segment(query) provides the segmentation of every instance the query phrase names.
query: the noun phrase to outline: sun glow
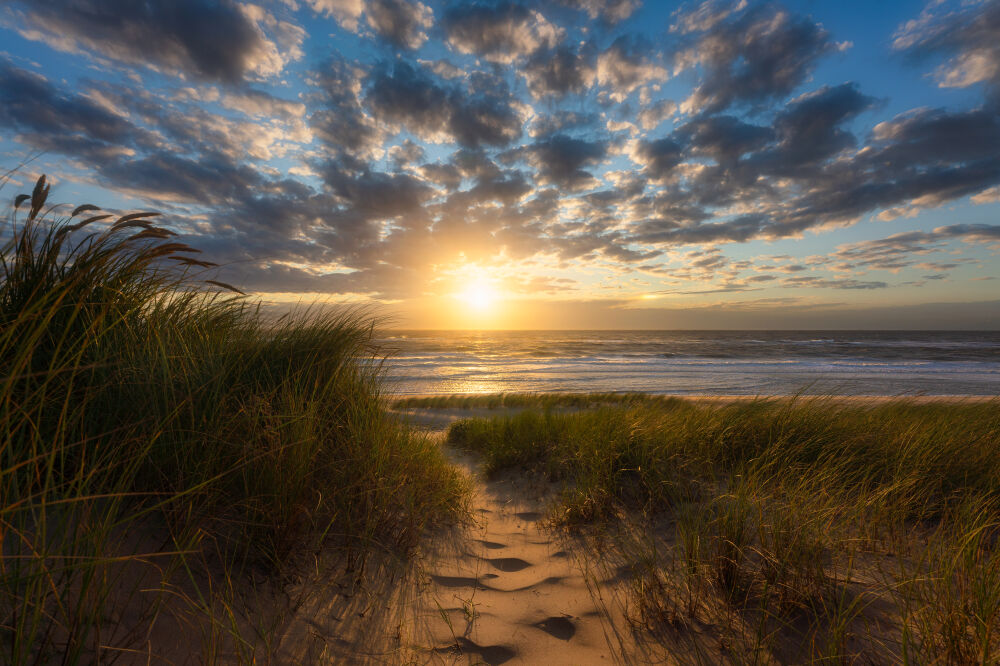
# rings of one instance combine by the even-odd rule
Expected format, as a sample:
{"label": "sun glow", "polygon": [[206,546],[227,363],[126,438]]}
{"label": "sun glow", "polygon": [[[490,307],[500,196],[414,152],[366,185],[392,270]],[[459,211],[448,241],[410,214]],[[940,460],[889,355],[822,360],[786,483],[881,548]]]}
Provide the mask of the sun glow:
{"label": "sun glow", "polygon": [[465,304],[478,312],[484,312],[490,310],[497,300],[497,294],[491,285],[484,281],[477,281],[470,285],[463,291],[457,295],[458,299]]}

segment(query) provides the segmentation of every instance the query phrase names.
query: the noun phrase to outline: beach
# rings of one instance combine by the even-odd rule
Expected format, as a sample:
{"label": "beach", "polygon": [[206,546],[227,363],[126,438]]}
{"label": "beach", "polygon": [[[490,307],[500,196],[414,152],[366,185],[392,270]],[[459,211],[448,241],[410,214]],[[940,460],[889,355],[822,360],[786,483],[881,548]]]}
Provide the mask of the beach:
{"label": "beach", "polygon": [[791,0],[0,0],[0,666],[512,666],[667,665],[688,666],[1000,666],[1000,0],[837,2]]}

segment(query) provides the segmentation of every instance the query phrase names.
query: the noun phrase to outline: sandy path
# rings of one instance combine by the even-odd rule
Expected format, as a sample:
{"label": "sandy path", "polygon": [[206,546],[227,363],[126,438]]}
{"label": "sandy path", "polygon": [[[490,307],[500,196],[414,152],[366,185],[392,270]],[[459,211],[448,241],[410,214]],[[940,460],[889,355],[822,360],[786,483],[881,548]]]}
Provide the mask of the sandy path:
{"label": "sandy path", "polygon": [[543,526],[543,512],[553,490],[549,484],[529,482],[512,474],[489,482],[476,477],[474,461],[452,452],[453,459],[476,479],[474,504],[478,522],[447,552],[430,559],[425,570],[427,588],[418,601],[415,635],[427,637],[425,645],[432,650],[432,663],[501,663],[561,664],[621,663],[628,643],[624,619],[602,602],[602,592],[610,583],[586,577],[579,558]]}

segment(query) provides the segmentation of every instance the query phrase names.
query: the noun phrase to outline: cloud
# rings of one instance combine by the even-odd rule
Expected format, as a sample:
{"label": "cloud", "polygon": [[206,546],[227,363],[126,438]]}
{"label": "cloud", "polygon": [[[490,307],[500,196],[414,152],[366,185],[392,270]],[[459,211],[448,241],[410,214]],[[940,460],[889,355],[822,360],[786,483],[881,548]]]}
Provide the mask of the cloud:
{"label": "cloud", "polygon": [[638,112],[637,119],[644,130],[652,130],[657,128],[663,121],[676,113],[678,108],[674,101],[667,99],[663,99],[649,105]]}
{"label": "cloud", "polygon": [[944,54],[948,59],[936,69],[935,75],[941,87],[967,87],[983,81],[991,86],[995,95],[1000,92],[1000,4],[993,0],[966,2],[958,10],[948,11],[945,3],[931,3],[919,17],[902,25],[894,35],[893,48],[918,58],[938,54]]}
{"label": "cloud", "polygon": [[544,47],[553,47],[560,40],[562,31],[551,23],[540,13],[520,3],[507,0],[497,0],[493,2],[481,2],[456,4],[445,11],[442,22],[450,47],[462,53],[479,55],[491,62],[509,64]]}
{"label": "cloud", "polygon": [[601,117],[596,113],[583,113],[566,110],[561,110],[551,114],[538,115],[533,119],[529,129],[529,136],[538,137],[595,125]]}
{"label": "cloud", "polygon": [[674,12],[675,22],[670,26],[670,31],[684,34],[694,32],[704,32],[710,30],[733,13],[746,8],[746,0],[706,0],[693,9],[685,11],[683,7]]}
{"label": "cloud", "polygon": [[363,0],[304,0],[306,4],[318,13],[328,16],[332,16],[339,24],[349,31],[356,32],[358,28],[358,22],[364,9]]}
{"label": "cloud", "polygon": [[235,163],[223,154],[204,154],[195,159],[182,157],[166,152],[157,152],[143,157],[104,163],[97,166],[98,173],[109,183],[124,190],[155,200],[215,205],[242,200],[252,195],[255,189],[261,187],[265,180],[259,172],[246,165]]}
{"label": "cloud", "polygon": [[645,221],[640,226],[635,239],[648,243],[677,245],[728,242],[743,242],[759,236],[766,227],[765,217],[758,214],[748,214],[723,222],[700,223],[683,225],[672,222],[665,224],[660,220]]}
{"label": "cloud", "polygon": [[533,188],[520,171],[513,171],[479,179],[472,188],[465,193],[463,198],[469,203],[478,204],[490,202],[499,202],[505,204],[513,204],[520,201],[524,197],[532,192]]}
{"label": "cloud", "polygon": [[585,12],[592,19],[600,19],[608,23],[615,24],[628,18],[637,10],[641,4],[641,0],[556,0],[561,4]]}
{"label": "cloud", "polygon": [[169,137],[173,150],[181,152],[218,152],[235,161],[246,157],[252,160],[268,160],[286,155],[289,151],[301,149],[301,144],[310,142],[314,136],[299,118],[287,123],[273,117],[267,121],[255,120],[238,120],[194,106],[175,108],[146,103],[134,106],[125,101],[122,108],[130,108],[142,115],[144,121],[155,124],[160,132]]}
{"label": "cloud", "polygon": [[[726,115],[701,115],[660,140],[637,140],[630,154],[651,182],[665,185],[649,218],[640,225],[642,239],[660,243],[720,242],[792,236],[823,225],[851,223],[872,210],[935,206],[965,196],[976,195],[1000,183],[1000,117],[986,109],[952,112],[924,108],[876,125],[862,150],[855,150],[856,138],[841,126],[874,104],[874,99],[861,95],[853,85],[823,88],[792,100],[775,115],[772,127],[753,125]],[[721,216],[731,209],[735,218],[708,221],[696,226],[670,226],[676,211],[683,211],[701,206],[704,219]],[[711,158],[715,164],[690,163],[691,158]]]}
{"label": "cloud", "polygon": [[721,115],[717,116],[695,118],[678,129],[673,135],[688,146],[688,154],[708,156],[721,164],[735,162],[746,153],[759,149],[768,144],[774,134],[770,128],[746,123],[733,116]]}
{"label": "cloud", "polygon": [[963,112],[951,112],[941,109],[920,109],[875,126],[873,134],[876,144],[883,146],[877,155],[880,160],[903,164],[938,162],[968,163],[996,157],[1000,148],[1000,116],[990,110],[980,109]]}
{"label": "cloud", "polygon": [[784,216],[784,227],[788,232],[830,222],[853,220],[872,210],[915,203],[922,206],[935,206],[960,197],[976,194],[1000,181],[1000,118],[982,110],[949,113],[941,110],[921,110],[878,125],[869,144],[852,159],[834,162],[814,174],[804,174],[805,182],[816,186],[791,202]]}
{"label": "cloud", "polygon": [[615,40],[610,47],[600,54],[597,59],[597,78],[598,84],[610,90],[610,98],[617,102],[622,102],[631,93],[639,87],[646,84],[667,79],[668,74],[665,68],[649,59],[652,49],[643,39],[633,35],[622,35]]}
{"label": "cloud", "polygon": [[407,138],[402,144],[393,146],[387,151],[389,156],[393,161],[397,168],[401,168],[422,161],[425,155],[425,151],[421,145]]}
{"label": "cloud", "polygon": [[240,91],[227,93],[221,97],[221,104],[227,108],[237,110],[249,116],[260,118],[279,118],[285,120],[291,120],[303,117],[306,111],[306,107],[303,103],[279,98],[267,92],[250,88],[246,88]]}
{"label": "cloud", "polygon": [[550,95],[561,96],[571,93],[580,93],[590,88],[594,83],[596,72],[596,59],[594,51],[588,44],[579,49],[574,49],[566,45],[561,45],[553,49],[539,50],[530,58],[522,70],[532,94],[535,98],[542,98]]}
{"label": "cloud", "polygon": [[505,86],[494,81],[473,78],[466,89],[436,81],[426,70],[420,69],[404,61],[396,61],[377,70],[371,77],[365,101],[382,122],[397,123],[424,140],[438,142],[453,140],[465,147],[477,147],[482,145],[503,146],[520,137],[522,125],[521,116]]}
{"label": "cloud", "polygon": [[[928,232],[914,231],[894,234],[886,238],[839,245],[830,256],[831,261],[836,262],[838,270],[846,271],[850,270],[871,269],[896,271],[914,264],[917,257],[923,256],[943,250],[949,241],[960,240],[969,243],[994,243],[1000,241],[1000,225],[947,225]],[[955,267],[954,261],[946,264],[924,262],[917,266],[930,270],[944,270]]]}
{"label": "cloud", "polygon": [[137,126],[121,115],[85,96],[65,93],[55,88],[45,77],[14,66],[0,58],[0,125],[21,134],[24,141],[37,149],[50,150],[79,157],[93,164],[139,147],[155,148],[158,142],[155,135]]}
{"label": "cloud", "polygon": [[829,279],[812,276],[797,276],[785,278],[781,281],[783,286],[801,288],[805,287],[812,288],[826,288],[852,290],[861,290],[884,289],[888,287],[887,282],[877,281],[864,281],[853,279]]}
{"label": "cloud", "polygon": [[441,59],[434,61],[417,59],[417,62],[422,66],[431,71],[436,75],[442,78],[449,79],[460,79],[466,77],[466,71],[458,67],[445,59]]}
{"label": "cloud", "polygon": [[315,134],[331,149],[337,153],[345,152],[363,159],[371,158],[384,142],[385,133],[363,108],[361,99],[362,79],[365,73],[361,68],[342,59],[335,59],[328,62],[319,70],[313,73],[314,92],[311,98],[314,110],[307,121]]}
{"label": "cloud", "polygon": [[775,118],[774,127],[778,140],[775,150],[760,156],[758,162],[767,165],[772,172],[784,175],[794,175],[795,170],[823,161],[857,144],[854,135],[842,128],[842,124],[874,106],[876,100],[860,93],[856,84],[848,83],[833,87],[826,86],[816,91],[804,94],[791,101]]}
{"label": "cloud", "polygon": [[130,66],[144,66],[187,77],[233,83],[249,77],[258,78],[273,76],[281,72],[288,63],[302,56],[301,46],[305,33],[299,26],[277,19],[267,11],[252,5],[241,5],[231,0],[150,0],[143,2],[128,0],[47,0],[46,2],[16,3],[24,6],[16,19],[23,37],[43,41],[59,51],[95,55]]}
{"label": "cloud", "polygon": [[1000,186],[994,186],[970,198],[974,203],[979,204],[1000,203]]}
{"label": "cloud", "polygon": [[643,140],[638,142],[631,156],[632,160],[641,165],[652,180],[660,180],[671,174],[681,161],[683,156],[683,149],[680,143],[669,137],[651,141]]}
{"label": "cloud", "polygon": [[420,209],[421,205],[433,196],[433,191],[428,186],[412,176],[404,174],[391,174],[368,171],[356,173],[333,161],[319,167],[320,174],[331,190],[343,203],[345,209],[357,214],[366,220],[379,220],[397,217],[404,214],[411,214]]}
{"label": "cloud", "polygon": [[428,6],[420,2],[405,0],[369,0],[365,9],[366,20],[376,33],[398,48],[407,49],[417,49],[429,38],[425,31],[433,25],[433,12]]}
{"label": "cloud", "polygon": [[[675,71],[680,71],[697,66],[702,70],[700,81],[692,94],[680,107],[686,112],[719,112],[734,104],[758,105],[789,94],[804,81],[820,57],[837,49],[827,31],[808,18],[793,15],[774,5],[756,5],[744,11],[726,15],[718,20],[689,22],[696,37],[693,45],[680,51],[675,58]],[[684,23],[686,19],[682,15],[677,21]]]}
{"label": "cloud", "polygon": [[457,189],[463,180],[463,176],[460,170],[454,164],[446,164],[434,163],[421,165],[417,170],[421,177],[430,182],[449,190]]}
{"label": "cloud", "polygon": [[607,145],[603,142],[593,142],[569,137],[561,133],[538,141],[516,153],[538,171],[536,181],[541,185],[553,184],[573,189],[582,189],[595,185],[595,180],[592,174],[582,167],[595,164],[607,154]]}

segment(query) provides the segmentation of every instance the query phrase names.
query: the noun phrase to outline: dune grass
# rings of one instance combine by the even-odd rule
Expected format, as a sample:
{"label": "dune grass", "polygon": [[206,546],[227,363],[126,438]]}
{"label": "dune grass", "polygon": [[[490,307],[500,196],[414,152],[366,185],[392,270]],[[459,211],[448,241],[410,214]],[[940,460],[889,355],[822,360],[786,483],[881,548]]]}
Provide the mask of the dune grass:
{"label": "dune grass", "polygon": [[433,409],[451,408],[462,409],[484,408],[488,409],[519,408],[549,409],[558,408],[591,408],[603,405],[632,405],[669,402],[677,399],[671,397],[629,392],[611,393],[596,393],[503,393],[481,394],[461,394],[434,396],[409,397],[396,400],[393,405],[396,409],[422,408]]}
{"label": "dune grass", "polygon": [[[0,664],[91,663],[150,648],[151,624],[180,596],[208,617],[228,602],[217,595],[245,574],[278,576],[320,549],[342,549],[353,566],[374,550],[407,554],[430,523],[462,515],[465,484],[434,443],[387,416],[379,350],[372,344],[374,321],[362,311],[305,315],[269,322],[231,286],[198,278],[210,265],[147,212],[116,217],[82,205],[61,219],[47,203],[48,188],[42,176],[32,194],[19,196],[6,223],[0,266]],[[248,662],[254,659],[253,639],[231,634],[229,641]],[[238,634],[232,616],[222,633]]]}
{"label": "dune grass", "polygon": [[562,502],[552,510],[555,522],[597,537],[590,543],[609,565],[631,571],[630,617],[669,652],[685,645],[686,654],[703,663],[815,662],[985,664],[1000,659],[1000,403],[865,403],[827,399],[781,399],[721,404],[678,400],[603,407],[585,411],[528,410],[512,416],[458,421],[448,431],[451,443],[481,453],[488,473],[513,468],[532,469],[566,485]]}

